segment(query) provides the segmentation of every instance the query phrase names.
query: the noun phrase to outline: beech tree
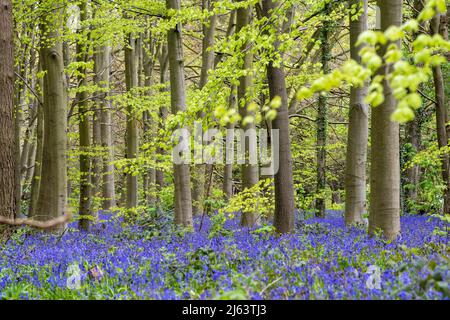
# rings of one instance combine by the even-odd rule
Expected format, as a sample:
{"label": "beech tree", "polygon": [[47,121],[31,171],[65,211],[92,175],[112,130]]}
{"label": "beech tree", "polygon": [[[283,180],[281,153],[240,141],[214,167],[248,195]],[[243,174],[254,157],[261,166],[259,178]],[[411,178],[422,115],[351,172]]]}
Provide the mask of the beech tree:
{"label": "beech tree", "polygon": [[[285,74],[283,66],[275,66],[274,62],[270,61],[267,68],[267,74],[270,96],[271,100],[281,98],[281,105],[278,109],[277,115],[272,123],[272,128],[279,131],[279,169],[275,174],[275,208],[274,225],[278,232],[283,233],[287,233],[293,231],[294,225],[294,193],[292,167],[291,146],[289,132],[288,98],[286,89]],[[263,8],[265,16],[270,19],[274,15],[278,5],[271,0],[263,0]],[[274,50],[278,50],[280,45],[279,41],[274,42]]]}
{"label": "beech tree", "polygon": [[[345,220],[346,224],[351,224],[357,222],[362,222],[362,216],[366,210],[366,167],[367,153],[368,131],[368,106],[364,101],[368,89],[365,85],[361,87],[352,87],[350,94],[350,104],[347,147],[345,181],[345,193],[346,197],[345,206]],[[368,19],[367,15],[368,5],[368,0],[361,1],[357,0],[349,2],[351,6],[356,6],[356,12],[362,12],[355,20],[350,13],[350,44],[351,58],[359,62],[361,61],[359,54],[361,47],[355,45],[360,34],[368,29]]]}
{"label": "beech tree", "polygon": [[[168,31],[168,52],[170,73],[171,105],[172,113],[186,110],[185,80],[184,69],[184,60],[182,46],[182,27],[180,22],[176,26]],[[190,169],[189,164],[183,163],[180,164],[174,163],[175,205],[175,223],[186,226],[192,226],[193,222],[191,189],[190,184]],[[180,0],[166,0],[167,9],[180,10]]]}
{"label": "beech tree", "polygon": [[13,107],[14,83],[13,26],[12,1],[3,1],[0,7],[0,28],[2,31],[0,35],[0,137],[0,168],[0,216],[8,218],[14,218],[16,206],[15,189],[15,155],[14,130]]}
{"label": "beech tree", "polygon": [[[393,94],[389,81],[385,78],[383,82],[384,102],[372,109],[371,143],[372,157],[371,161],[370,182],[370,202],[369,225],[369,232],[374,233],[378,228],[382,230],[385,236],[390,239],[397,237],[400,232],[400,169],[399,146],[399,123],[391,120],[392,113],[396,110],[397,102]],[[379,0],[378,4],[381,14],[381,30],[384,31],[393,26],[399,26],[402,22],[402,0],[397,0],[391,1]],[[393,66],[389,63],[384,62],[384,65],[380,68],[379,75],[386,75]],[[386,49],[385,45],[381,50],[381,56]]]}
{"label": "beech tree", "polygon": [[[251,101],[250,101],[252,86],[252,67],[253,55],[250,49],[251,43],[247,41],[242,44],[241,50],[244,54],[241,69],[245,71],[245,75],[240,77],[237,95],[239,112],[242,120],[240,124],[242,130],[249,132],[256,132],[256,127],[253,120],[246,123],[243,121],[249,117],[254,117],[253,111],[248,112],[248,107]],[[254,150],[250,150],[250,139],[244,138],[245,159],[246,163],[241,166],[242,178],[242,187],[244,190],[257,184],[259,180],[259,168],[257,164],[250,163],[250,153],[256,152]],[[252,13],[252,6],[241,8],[236,9],[236,33],[238,33],[249,24]],[[259,217],[257,212],[246,212],[242,214],[241,223],[243,226],[252,227],[259,224]]]}
{"label": "beech tree", "polygon": [[[214,44],[215,33],[217,17],[215,14],[212,14],[203,26],[202,55],[202,65],[199,83],[199,89],[202,89],[206,84],[208,80],[208,71],[214,67],[214,51],[212,47]],[[193,176],[193,186],[192,195],[194,204],[193,205],[193,214],[201,214],[203,211],[203,204],[205,188],[204,188],[206,181],[207,167],[209,172],[212,169],[210,165],[200,164],[196,166]],[[212,10],[214,1],[212,0],[202,0],[202,10]],[[202,113],[198,114],[202,119]]]}
{"label": "beech tree", "polygon": [[[131,34],[127,38],[127,42],[125,50],[125,64],[126,86],[127,91],[129,92],[138,86],[138,58],[136,50],[136,46],[137,38]],[[138,152],[138,137],[137,116],[136,112],[131,104],[127,104],[126,114],[127,112],[126,125],[126,157],[131,160],[136,159]],[[131,169],[126,176],[126,203],[128,209],[138,206],[138,177]]]}
{"label": "beech tree", "polygon": [[45,74],[43,80],[43,102],[44,126],[42,160],[39,194],[34,217],[37,220],[47,220],[58,217],[66,212],[67,208],[67,134],[67,84],[64,72],[63,47],[59,35],[64,19],[64,7],[52,3],[47,13],[42,16],[41,27],[41,41],[40,58],[42,69]]}
{"label": "beech tree", "polygon": [[[79,123],[80,155],[80,189],[79,212],[80,216],[92,216],[92,202],[91,179],[91,157],[89,156],[91,144],[90,122],[90,118],[88,114],[88,96],[86,91],[83,89],[87,87],[87,75],[84,67],[81,67],[79,71],[78,83],[81,90],[77,94],[77,101],[79,112]],[[87,48],[82,39],[83,30],[81,26],[78,31],[80,38],[77,43],[77,58],[79,62],[86,64],[87,62]],[[87,20],[87,1],[82,1],[79,7],[80,13],[80,26]],[[80,219],[79,224],[81,230],[89,230],[90,219]]]}
{"label": "beech tree", "polygon": [[[436,106],[436,122],[438,145],[440,148],[444,148],[448,146],[449,136],[450,131],[448,123],[449,123],[448,98],[445,94],[445,82],[441,66],[438,65],[433,67],[433,76],[435,92]],[[442,177],[446,189],[444,191],[444,201],[443,212],[450,215],[450,156],[448,153],[444,153],[441,158],[442,164]],[[448,39],[448,16],[438,13],[431,22],[431,32],[434,34],[439,34]]]}
{"label": "beech tree", "polygon": [[[325,195],[326,189],[326,161],[327,127],[327,97],[325,93],[321,93],[318,98],[317,132],[317,187],[316,191],[317,193],[315,209],[317,217],[325,217],[326,201]],[[326,17],[320,30],[321,52],[320,54],[321,58],[322,70],[324,74],[328,74],[330,70],[329,63],[331,51],[329,42],[330,38],[331,22],[329,16],[331,12],[331,3],[325,0],[324,5]]]}

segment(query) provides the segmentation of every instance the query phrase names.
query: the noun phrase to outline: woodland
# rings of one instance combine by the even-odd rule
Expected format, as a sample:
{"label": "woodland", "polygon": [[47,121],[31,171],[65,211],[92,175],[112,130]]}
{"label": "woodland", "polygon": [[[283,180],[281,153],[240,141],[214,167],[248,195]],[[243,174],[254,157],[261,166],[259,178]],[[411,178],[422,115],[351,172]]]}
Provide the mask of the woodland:
{"label": "woodland", "polygon": [[450,300],[450,83],[450,42],[448,38],[450,4],[443,0],[0,0],[0,300],[122,299],[175,300]]}

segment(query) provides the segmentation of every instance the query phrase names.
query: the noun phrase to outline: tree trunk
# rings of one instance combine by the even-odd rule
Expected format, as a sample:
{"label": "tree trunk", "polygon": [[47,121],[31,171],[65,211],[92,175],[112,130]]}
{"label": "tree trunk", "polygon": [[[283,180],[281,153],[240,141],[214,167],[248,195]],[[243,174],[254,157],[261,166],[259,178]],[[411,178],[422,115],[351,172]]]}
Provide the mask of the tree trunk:
{"label": "tree trunk", "polygon": [[[423,105],[416,111],[416,117],[405,125],[405,136],[403,142],[401,139],[400,156],[401,169],[403,168],[405,163],[407,163],[420,151],[421,143],[421,126],[424,106]],[[401,211],[406,211],[413,214],[415,205],[418,197],[418,190],[420,179],[420,165],[415,164],[410,167],[404,169],[405,175],[401,176]],[[413,18],[417,19],[418,16],[423,9],[423,0],[414,0],[414,7]],[[421,22],[419,32],[415,34],[413,40],[415,40],[421,31],[425,29],[425,23]],[[424,88],[422,84],[419,88],[423,91]]]}
{"label": "tree trunk", "polygon": [[0,139],[0,216],[11,218],[15,217],[16,204],[15,193],[15,172],[16,166],[13,111],[14,103],[14,67],[13,44],[13,25],[12,2],[8,0],[2,0],[0,8],[0,44]]}
{"label": "tree trunk", "polygon": [[[350,105],[347,146],[345,180],[345,222],[347,225],[362,222],[362,216],[366,210],[366,168],[367,154],[368,132],[368,107],[364,101],[367,91],[367,87],[365,84],[362,88],[352,87],[350,93]],[[352,0],[349,4],[360,4],[357,8],[358,12],[362,5],[363,11],[357,20],[352,20],[350,14],[350,42],[351,58],[358,62],[361,61],[359,54],[360,47],[356,47],[355,44],[359,35],[368,29],[368,20],[367,16],[368,4],[368,0],[363,0],[362,3],[358,0]]]}
{"label": "tree trunk", "polygon": [[[138,70],[136,50],[136,41],[133,36],[130,35],[128,45],[125,49],[125,56],[126,84],[127,92],[138,86]],[[127,159],[132,160],[136,159],[138,152],[138,137],[137,116],[132,105],[127,105],[127,115],[126,138],[126,152]],[[129,172],[126,176],[127,194],[127,198],[126,205],[128,209],[138,206],[138,176]]]}
{"label": "tree trunk", "polygon": [[[155,62],[155,42],[148,33],[146,37],[146,43],[144,43],[143,54],[143,70],[145,78],[144,83],[145,87],[150,87],[153,83],[152,79]],[[154,168],[150,168],[144,176],[144,189],[147,204],[151,207],[155,207],[156,203],[156,191],[155,187],[156,179],[156,172]],[[155,127],[155,123],[149,111],[145,111],[143,115],[144,135],[145,142],[154,142],[156,132]],[[150,95],[152,94],[149,90],[146,95]],[[152,159],[156,155],[152,152]]]}
{"label": "tree trunk", "polygon": [[[101,143],[103,151],[102,184],[102,210],[108,210],[116,205],[114,165],[114,147],[112,127],[112,122],[111,103],[107,99],[109,95],[106,91],[100,94],[98,99],[101,110],[100,113],[100,127]],[[107,45],[103,45],[98,47],[94,56],[95,66],[94,64],[95,72],[94,82],[99,86],[103,88],[108,88],[110,81],[110,54],[111,48]]]}
{"label": "tree trunk", "polygon": [[[185,82],[182,42],[182,27],[180,22],[173,29],[168,30],[168,49],[170,73],[171,99],[171,108],[173,114],[186,111]],[[190,183],[190,165],[185,163],[178,164],[174,163],[175,203],[175,223],[185,226],[193,226],[192,213],[192,201]],[[180,0],[166,0],[167,9],[180,10]]]}
{"label": "tree trunk", "polygon": [[[227,201],[233,196],[233,159],[229,159],[224,165],[223,184],[223,192]],[[234,32],[235,27],[236,23],[236,12],[234,9],[230,14],[226,37],[230,37]],[[229,104],[229,109],[236,109],[237,105],[236,93],[237,87],[236,85],[232,85],[230,89]],[[227,124],[227,129],[234,130],[234,123]],[[216,58],[215,65],[220,62],[221,56],[219,53]],[[234,143],[232,146],[234,147]]]}
{"label": "tree trunk", "polygon": [[[34,141],[31,145],[26,166],[26,170],[24,178],[24,182],[28,185],[30,185],[34,172],[35,161],[36,157],[36,144]],[[28,200],[30,196],[28,192],[27,197]],[[35,135],[35,129],[34,131],[34,137]]]}
{"label": "tree trunk", "polygon": [[[166,44],[163,44],[161,50],[159,59],[160,69],[160,84],[163,85],[168,82],[168,70],[169,66],[168,57],[168,49]],[[164,186],[164,171],[158,168],[155,173],[156,186],[157,192],[160,192]],[[166,106],[162,105],[159,111],[159,116],[160,120],[159,127],[164,128],[164,124],[166,117],[167,119],[168,110]],[[156,156],[157,160],[165,155],[165,150],[159,144],[156,149]],[[157,195],[157,207],[160,212],[161,210],[161,205],[159,197]],[[161,88],[161,93],[169,90],[168,86]]]}
{"label": "tree trunk", "polygon": [[[385,100],[381,105],[373,108],[372,115],[371,142],[372,152],[370,187],[370,203],[369,226],[369,233],[372,234],[379,228],[383,231],[385,237],[389,239],[395,239],[400,232],[400,170],[399,147],[399,123],[390,120],[391,114],[395,111],[397,102],[393,95],[389,83],[385,80],[383,85]],[[381,28],[383,31],[392,25],[399,26],[402,21],[402,0],[378,0],[381,13]],[[391,65],[385,64],[381,69],[379,74],[386,75]],[[386,51],[384,48],[380,51]]]}
{"label": "tree trunk", "polygon": [[[44,107],[41,103],[37,103],[37,108],[36,143],[36,154],[34,164],[34,169],[32,181],[31,183],[30,200],[28,211],[28,217],[32,217],[36,216],[36,210],[40,187],[41,175],[42,162],[43,156],[43,147],[44,125]],[[40,90],[42,93],[44,87],[42,77],[38,81]],[[39,65],[39,72],[42,71],[41,62]]]}
{"label": "tree trunk", "polygon": [[42,32],[47,36],[41,45],[40,54],[40,59],[42,62],[42,68],[45,73],[44,80],[44,135],[41,180],[38,200],[34,218],[40,220],[48,220],[59,216],[65,213],[67,201],[67,167],[66,163],[67,149],[67,138],[66,134],[67,128],[67,87],[64,71],[63,52],[62,43],[56,39],[60,36],[58,31],[62,26],[63,9],[57,9],[43,17],[42,25]]}
{"label": "tree trunk", "polygon": [[[224,166],[223,189],[224,194],[226,200],[229,200],[233,195],[233,159],[228,159]],[[233,85],[230,90],[229,103],[230,109],[235,109],[237,104],[235,91],[237,86]],[[234,124],[230,122],[227,126],[227,130],[234,130]],[[227,141],[232,145],[228,146],[234,148],[234,144],[231,144],[233,141]],[[227,138],[229,138],[228,136],[227,134]],[[234,138],[234,134],[232,137]]]}
{"label": "tree trunk", "polygon": [[95,153],[90,157],[92,158],[91,179],[91,184],[92,194],[93,200],[100,198],[102,193],[103,188],[102,183],[103,181],[102,176],[102,172],[103,164],[102,165],[103,156],[102,158],[103,150],[99,152],[101,148],[102,143],[101,136],[101,108],[95,108],[92,118],[92,145],[91,150]]}
{"label": "tree trunk", "polygon": [[[318,100],[317,132],[317,181],[316,192],[317,194],[315,203],[316,215],[318,217],[325,217],[326,203],[326,197],[325,193],[326,189],[326,154],[327,132],[327,102],[328,104],[326,93],[320,93]],[[329,63],[331,52],[329,41],[330,27],[331,29],[330,21],[325,20],[320,32],[321,50],[321,61],[323,74],[329,74]],[[325,10],[328,20],[328,15],[330,14],[331,4],[327,2],[325,5]]]}
{"label": "tree trunk", "polygon": [[[448,135],[449,129],[448,125],[449,120],[448,115],[448,105],[446,101],[445,88],[445,82],[441,66],[435,66],[433,69],[433,75],[435,91],[436,107],[436,123],[438,142],[439,149],[448,146]],[[441,170],[442,174],[442,178],[446,187],[444,194],[444,203],[443,212],[446,214],[450,214],[450,156],[448,153],[442,155],[441,162],[442,160],[442,166]],[[439,14],[432,20],[431,27],[433,35],[439,33],[444,37],[446,37],[447,31],[447,17]]]}
{"label": "tree trunk", "polygon": [[[89,110],[87,101],[88,99],[88,95],[86,91],[79,91],[76,96],[76,99],[78,107],[79,121],[80,165],[80,185],[79,210],[80,220],[78,221],[80,230],[89,231],[91,221],[89,219],[92,215],[92,201],[91,176],[91,156],[89,155],[91,151],[90,132],[90,118],[88,112]],[[82,39],[85,34],[82,29],[78,29],[78,34],[82,40],[77,41],[76,50],[76,55],[78,62],[87,63],[87,46],[83,43],[85,39]],[[88,84],[85,66],[81,66],[78,70],[80,74],[78,77],[77,82],[80,89],[87,87]],[[80,12],[80,25],[87,19],[87,5],[86,1],[82,1],[79,6]],[[83,217],[89,217],[86,219]]]}
{"label": "tree trunk", "polygon": [[[14,112],[14,120],[15,158],[16,156],[15,163],[16,166],[15,171],[15,178],[16,180],[15,185],[16,207],[15,211],[16,215],[21,214],[22,186],[21,176],[22,166],[21,156],[22,154],[21,149],[23,113],[23,107],[26,102],[26,97],[27,89],[25,83],[28,79],[28,68],[30,56],[29,55],[29,43],[22,43],[19,50],[21,61],[16,67],[16,71],[20,76],[20,81],[16,83],[16,96]],[[25,139],[24,141],[24,147],[23,151],[27,152],[27,144]],[[28,25],[24,22],[21,27],[26,30]],[[23,36],[27,37],[29,32],[24,31],[25,35]]]}
{"label": "tree trunk", "polygon": [[[286,87],[284,67],[280,66],[274,66],[273,61],[270,61],[267,68],[267,74],[270,97],[271,101],[276,97],[281,97],[281,105],[278,110],[276,118],[272,121],[272,128],[279,131],[279,155],[278,153],[279,168],[277,172],[274,172],[275,176],[275,206],[274,225],[277,231],[282,234],[292,232],[294,228],[294,211],[295,207],[294,200],[293,171],[292,167],[291,146],[289,132],[288,100]],[[270,19],[277,6],[272,0],[263,0],[263,8],[265,16]],[[275,41],[274,46],[274,51],[277,52],[280,45],[279,41]]]}
{"label": "tree trunk", "polygon": [[[211,49],[214,44],[215,31],[217,18],[217,15],[212,15],[209,19],[208,24],[203,25],[202,56],[202,66],[200,76],[199,88],[202,89],[206,84],[208,80],[208,71],[214,67],[214,51]],[[193,187],[192,193],[193,203],[193,214],[195,215],[203,213],[203,203],[207,172],[211,171],[211,165],[206,165],[202,163],[196,165],[192,179]],[[212,10],[214,0],[202,0],[202,9],[210,11]],[[203,117],[203,111],[197,116],[201,120]]]}
{"label": "tree trunk", "polygon": [[[247,109],[249,102],[248,96],[252,87],[252,68],[253,56],[250,43],[243,43],[241,49],[245,54],[243,63],[241,67],[242,69],[247,70],[247,74],[239,79],[238,94],[238,100],[239,112],[243,120],[246,116],[254,116],[254,113],[248,111]],[[250,145],[246,140],[245,145],[245,164],[241,165],[242,177],[242,190],[250,188],[258,183],[259,179],[258,164],[250,164],[248,154],[253,151],[248,149]],[[238,8],[236,15],[236,33],[238,33],[249,24],[252,12],[251,5],[245,8]],[[241,221],[241,225],[247,227],[252,227],[258,224],[260,219],[257,212],[247,212],[242,214]],[[254,130],[256,133],[256,127],[254,121],[246,124],[241,123],[241,129],[246,130]]]}

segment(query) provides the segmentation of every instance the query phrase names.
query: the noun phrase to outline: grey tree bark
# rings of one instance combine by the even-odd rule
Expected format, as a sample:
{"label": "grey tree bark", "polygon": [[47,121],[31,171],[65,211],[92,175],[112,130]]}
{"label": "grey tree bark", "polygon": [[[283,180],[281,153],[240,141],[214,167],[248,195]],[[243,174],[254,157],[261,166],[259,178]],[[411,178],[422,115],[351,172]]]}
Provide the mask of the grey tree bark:
{"label": "grey tree bark", "polygon": [[[249,101],[248,96],[252,87],[252,71],[253,55],[251,51],[251,43],[242,43],[241,51],[245,52],[244,59],[241,69],[248,71],[247,74],[239,79],[238,94],[238,100],[239,112],[242,118],[253,115],[253,113],[247,110],[250,101]],[[242,189],[244,190],[253,186],[259,182],[259,168],[257,164],[249,164],[248,153],[250,152],[249,143],[245,142],[246,163],[241,166],[242,178]],[[238,8],[236,11],[236,33],[238,33],[250,23],[252,12],[252,8],[250,5],[245,8]],[[247,227],[252,227],[259,224],[259,217],[257,212],[248,212],[241,215],[241,225]],[[257,130],[254,122],[246,124],[241,123],[241,129],[246,130]]]}
{"label": "grey tree bark", "polygon": [[[325,191],[326,187],[326,154],[327,132],[327,117],[328,109],[327,107],[328,101],[326,93],[320,93],[318,100],[317,131],[317,149],[316,153],[317,157],[317,181],[316,190],[317,196],[315,202],[316,217],[325,217],[326,203]],[[331,11],[331,4],[327,1],[325,4],[325,12],[327,16],[320,31],[321,51],[321,61],[323,74],[327,74],[330,70],[329,65],[329,61],[331,57],[331,49],[329,44],[331,23],[327,18]]]}
{"label": "grey tree bark", "polygon": [[[184,112],[186,109],[185,84],[184,65],[184,60],[182,46],[182,27],[180,22],[173,29],[168,30],[168,50],[170,74],[171,100],[171,105],[172,113]],[[175,223],[184,226],[193,226],[192,209],[192,202],[190,182],[190,165],[185,163],[179,164],[174,163],[175,203]],[[166,5],[167,9],[180,10],[180,0],[166,0]]]}
{"label": "grey tree bark", "polygon": [[[112,117],[111,104],[108,99],[109,93],[107,92],[103,92],[99,95],[98,102],[101,109],[100,114],[100,128],[101,142],[103,153],[102,166],[102,197],[103,201],[102,206],[103,210],[108,210],[116,205],[115,185],[114,164],[114,146],[112,124]],[[105,44],[97,47],[94,57],[94,72],[95,70],[94,82],[99,86],[105,89],[109,87],[110,81],[111,62],[110,60],[111,50],[110,46]]]}
{"label": "grey tree bark", "polygon": [[[153,72],[155,64],[155,55],[156,47],[155,42],[152,38],[150,33],[147,33],[145,37],[145,41],[143,45],[143,61],[144,83],[145,87],[150,87],[153,83]],[[144,192],[146,196],[146,202],[151,207],[155,207],[156,203],[156,171],[154,168],[150,168],[144,175]],[[155,127],[155,122],[152,118],[150,112],[146,111],[143,114],[144,138],[147,142],[155,141],[155,136],[156,132]],[[146,94],[151,95],[151,90]]]}
{"label": "grey tree bark", "polygon": [[[382,104],[372,109],[371,145],[372,151],[370,178],[370,201],[369,224],[369,233],[372,234],[378,229],[382,230],[386,238],[393,239],[397,237],[400,232],[400,170],[399,147],[399,124],[390,120],[390,116],[396,109],[397,102],[393,95],[389,82],[385,80],[383,85],[385,100]],[[402,21],[402,0],[379,0],[378,3],[381,13],[381,30],[385,30],[392,25],[399,26]],[[385,75],[392,66],[386,63],[379,71],[379,75]],[[382,48],[381,56],[386,49]]]}
{"label": "grey tree bark", "polygon": [[[159,57],[160,75],[160,84],[163,85],[167,84],[168,80],[168,72],[169,66],[168,55],[168,51],[167,44],[163,44],[161,50]],[[157,192],[161,190],[165,186],[164,175],[164,171],[160,169],[156,169],[155,176],[156,184],[156,188]],[[168,114],[168,109],[166,105],[162,105],[159,110],[160,123],[157,125],[160,127],[164,127],[164,122]],[[156,149],[156,155],[157,159],[161,157],[165,154],[165,150],[159,144]],[[159,197],[156,198],[158,211],[161,211],[161,205]],[[161,88],[161,92],[165,92],[169,90],[168,86]]]}
{"label": "grey tree bark", "polygon": [[[136,50],[136,39],[131,35],[129,35],[128,45],[125,49],[125,64],[126,84],[127,92],[138,86],[138,64]],[[127,114],[126,137],[126,158],[132,160],[137,158],[138,152],[138,127],[137,116],[131,105],[127,105]],[[127,173],[126,177],[127,195],[127,199],[126,204],[127,208],[135,208],[138,204],[138,176],[131,173]]]}
{"label": "grey tree bark", "polygon": [[[44,125],[44,106],[38,102],[37,108],[37,112],[36,139],[36,154],[34,164],[34,169],[33,176],[31,184],[30,199],[28,211],[28,217],[32,217],[36,216],[36,210],[39,193],[41,176],[41,172],[43,155],[43,147]],[[43,93],[44,84],[42,78],[38,79],[39,89],[40,92]],[[38,69],[40,71],[42,71],[42,67],[40,62]],[[41,96],[41,101],[42,100],[42,94]]]}
{"label": "grey tree bark", "polygon": [[[92,217],[92,199],[91,176],[91,158],[90,154],[91,150],[90,118],[88,113],[89,109],[88,102],[88,95],[86,91],[79,91],[76,96],[79,118],[79,134],[80,154],[79,158],[80,172],[80,184],[79,211],[80,219],[78,222],[79,229],[85,231],[89,231],[91,220],[88,218]],[[86,63],[88,58],[87,50],[87,46],[83,37],[86,33],[80,28],[77,32],[80,37],[76,45],[76,52],[77,62]],[[88,84],[86,71],[84,65],[78,69],[80,74],[77,80],[79,88],[85,88]],[[81,1],[79,5],[80,15],[80,26],[87,18],[87,1]]]}
{"label": "grey tree bark", "polygon": [[[208,71],[214,67],[214,57],[215,53],[211,49],[214,44],[215,33],[217,17],[216,15],[212,15],[209,19],[207,24],[203,24],[202,55],[202,66],[200,76],[199,88],[202,89],[208,81]],[[203,205],[207,171],[210,172],[212,166],[203,164],[197,164],[194,169],[194,173],[192,177],[193,191],[192,189],[193,207],[193,213],[194,215],[203,213]],[[202,0],[202,10],[212,10],[213,6],[214,0]],[[197,116],[202,120],[202,112]]]}
{"label": "grey tree bark", "polygon": [[[283,66],[275,66],[271,60],[267,67],[267,74],[270,98],[281,97],[281,105],[278,110],[276,118],[272,121],[272,128],[279,131],[279,170],[275,174],[275,206],[274,225],[277,231],[282,234],[292,232],[294,228],[294,211],[295,207],[294,200],[293,172],[292,165],[291,146],[289,132],[289,127],[288,100],[284,70]],[[263,7],[264,15],[270,19],[274,14],[273,12],[279,5],[270,0],[263,0]],[[274,44],[274,51],[279,51],[280,42],[277,39]]]}
{"label": "grey tree bark", "polygon": [[38,220],[48,220],[59,216],[65,213],[67,201],[67,163],[66,159],[67,153],[67,89],[66,78],[64,73],[63,50],[62,43],[58,40],[59,36],[59,31],[62,27],[63,9],[60,8],[48,13],[43,19],[41,26],[41,31],[45,36],[41,44],[40,55],[40,60],[42,64],[42,68],[45,72],[43,89],[44,103],[44,134],[41,176],[38,200],[34,217]]}
{"label": "grey tree bark", "polygon": [[[449,120],[448,113],[448,105],[447,98],[445,94],[445,81],[441,66],[435,66],[433,69],[433,75],[436,104],[436,122],[438,141],[438,146],[441,148],[448,146],[450,127],[448,124]],[[444,154],[441,159],[442,163],[442,169],[441,167],[442,176],[446,189],[444,192],[444,201],[443,212],[446,214],[450,214],[450,154]],[[433,34],[441,34],[444,38],[448,38],[447,16],[438,14],[431,22],[431,30]]]}
{"label": "grey tree bark", "polygon": [[[23,117],[23,107],[26,103],[26,97],[27,89],[25,82],[28,78],[30,69],[25,66],[30,65],[30,44],[25,42],[17,50],[20,56],[20,63],[17,64],[16,68],[16,72],[19,76],[20,81],[16,82],[15,95],[14,122],[15,158],[16,156],[15,163],[16,167],[15,172],[15,180],[16,178],[15,187],[16,207],[15,211],[17,215],[21,213],[22,187],[21,171],[22,169],[21,162],[22,164],[22,149],[26,154],[28,145],[25,136],[23,148],[21,148]],[[29,37],[31,32],[27,30],[27,23],[23,22],[22,25],[24,35]]]}
{"label": "grey tree bark", "polygon": [[13,25],[12,2],[8,0],[2,0],[0,8],[0,30],[3,30],[0,34],[0,130],[0,216],[8,218],[14,218],[16,209],[15,188],[15,172],[16,164],[15,151],[13,111],[14,105],[14,60]]}
{"label": "grey tree bark", "polygon": [[[225,163],[224,167],[223,180],[223,192],[227,201],[232,197],[233,193],[233,163]],[[234,32],[236,24],[236,12],[234,9],[230,14],[230,16],[226,35],[227,37],[231,36]],[[237,86],[233,84],[230,89],[229,104],[229,109],[236,109],[237,105],[237,99],[236,94]],[[234,123],[227,124],[227,129],[234,130]],[[215,65],[220,61],[222,55],[217,55]]]}
{"label": "grey tree bark", "polygon": [[[352,87],[350,93],[350,105],[347,146],[345,180],[345,222],[347,225],[362,222],[362,216],[366,210],[366,170],[367,154],[368,132],[368,106],[364,101],[367,91],[367,86],[365,85],[359,88]],[[368,29],[368,19],[367,15],[368,5],[368,0],[350,0],[351,5],[358,4],[357,11],[362,8],[362,12],[357,20],[352,20],[350,14],[350,44],[351,58],[358,62],[362,61],[359,55],[360,47],[355,46],[357,39],[360,34]]]}
{"label": "grey tree bark", "polygon": [[[223,186],[223,190],[225,197],[226,200],[229,200],[233,195],[233,164],[232,162],[230,163],[225,163],[224,167]],[[235,109],[237,105],[236,95],[235,91],[237,90],[236,86],[232,86],[230,90],[229,103],[230,110],[231,109]],[[234,130],[234,126],[235,127],[233,123],[229,123],[228,125],[227,123],[227,129],[232,130]]]}

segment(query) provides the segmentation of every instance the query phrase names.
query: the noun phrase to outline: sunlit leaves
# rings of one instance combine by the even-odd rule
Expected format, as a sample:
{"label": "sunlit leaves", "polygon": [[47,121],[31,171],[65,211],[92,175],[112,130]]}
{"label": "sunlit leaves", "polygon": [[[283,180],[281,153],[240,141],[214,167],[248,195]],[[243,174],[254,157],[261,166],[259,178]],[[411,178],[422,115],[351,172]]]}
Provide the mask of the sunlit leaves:
{"label": "sunlit leaves", "polygon": [[386,37],[389,41],[394,42],[401,39],[405,36],[405,34],[401,28],[397,26],[390,26],[384,33]]}
{"label": "sunlit leaves", "polygon": [[381,83],[381,81],[384,79],[380,76],[376,76],[378,77],[375,77],[372,83],[369,87],[368,92],[369,92],[366,98],[365,97],[365,102],[373,106],[374,107],[376,107],[382,104],[385,100],[383,92],[383,87]]}
{"label": "sunlit leaves", "polygon": [[[417,20],[412,19],[406,22],[401,26],[391,26],[384,32],[368,30],[360,34],[356,46],[364,45],[360,52],[361,60],[363,67],[354,62],[347,62],[340,69],[313,81],[309,89],[301,88],[296,96],[299,100],[311,97],[315,92],[328,91],[337,87],[343,82],[350,83],[360,87],[364,82],[377,73],[380,68],[386,67],[386,75],[385,79],[378,76],[372,78],[365,101],[374,107],[381,105],[385,100],[382,81],[386,80],[392,88],[393,94],[397,101],[397,110],[392,114],[391,119],[402,123],[412,120],[414,116],[414,110],[419,108],[422,104],[422,98],[417,92],[419,85],[429,80],[432,67],[438,66],[447,60],[438,53],[450,51],[450,42],[444,39],[438,34],[432,36],[425,34],[421,34],[416,37],[412,44],[413,51],[411,55],[413,63],[406,59],[398,43],[410,34],[418,31],[420,22],[432,19],[436,12],[446,12],[445,1],[431,0],[426,5]],[[383,58],[379,56],[380,47],[387,45]]]}

